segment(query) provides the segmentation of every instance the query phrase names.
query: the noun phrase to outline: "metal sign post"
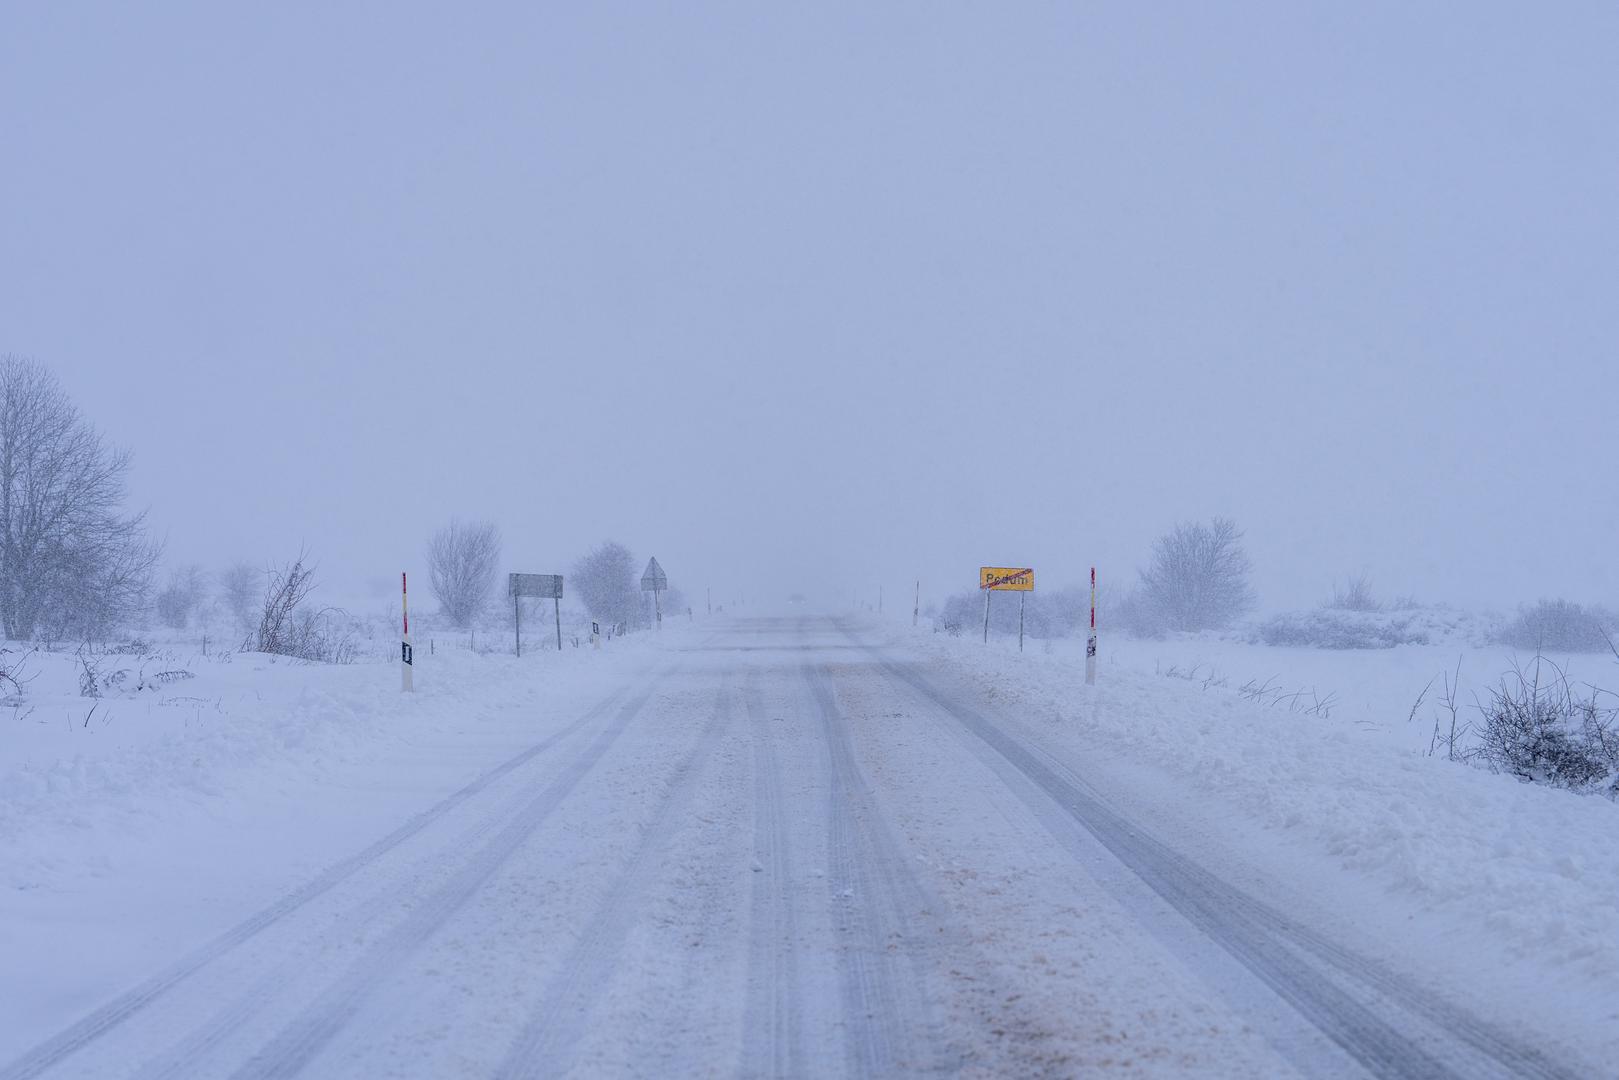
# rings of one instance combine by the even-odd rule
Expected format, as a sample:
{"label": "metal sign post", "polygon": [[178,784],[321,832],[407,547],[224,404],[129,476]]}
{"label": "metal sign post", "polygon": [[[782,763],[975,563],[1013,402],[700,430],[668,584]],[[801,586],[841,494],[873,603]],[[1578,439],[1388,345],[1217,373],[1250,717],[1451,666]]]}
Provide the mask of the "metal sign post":
{"label": "metal sign post", "polygon": [[[980,589],[985,592],[984,641],[987,645],[990,609],[990,594],[995,591],[1015,591],[1021,593],[1032,592],[1034,588],[1034,571],[1030,568],[980,567]],[[1023,604],[1020,596],[1019,642],[1021,652],[1023,633]]]}
{"label": "metal sign post", "polygon": [[656,628],[661,631],[661,592],[668,589],[668,583],[667,576],[655,557],[651,558],[641,579],[641,591],[650,591],[654,594],[656,617]]}
{"label": "metal sign post", "polygon": [[1090,629],[1087,643],[1086,662],[1086,685],[1094,685],[1096,680],[1097,633],[1096,624],[1096,571],[1094,565],[1090,570],[1091,588]]}
{"label": "metal sign post", "polygon": [[402,692],[413,692],[413,653],[408,618],[408,582],[406,572],[402,572],[401,576],[402,592],[402,617],[403,621],[401,647]]}
{"label": "metal sign post", "polygon": [[560,626],[560,600],[563,596],[563,586],[564,580],[562,575],[511,573],[509,577],[509,592],[514,602],[514,623],[516,634],[516,655],[521,657],[520,612],[520,601],[522,597],[552,598],[555,603],[556,633],[557,648],[561,652],[562,642]]}

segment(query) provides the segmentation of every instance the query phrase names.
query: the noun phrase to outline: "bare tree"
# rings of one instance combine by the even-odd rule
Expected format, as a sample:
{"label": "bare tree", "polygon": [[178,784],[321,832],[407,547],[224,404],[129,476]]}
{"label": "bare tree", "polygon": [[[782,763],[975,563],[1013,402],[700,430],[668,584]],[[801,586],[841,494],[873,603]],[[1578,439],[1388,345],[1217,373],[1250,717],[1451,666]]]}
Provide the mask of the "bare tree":
{"label": "bare tree", "polygon": [[432,537],[427,549],[429,585],[445,614],[457,628],[466,628],[487,605],[495,580],[501,553],[500,531],[493,523],[452,521]]}
{"label": "bare tree", "polygon": [[0,614],[8,636],[26,640],[42,629],[50,636],[102,637],[142,608],[159,552],[146,538],[143,514],[122,515],[130,454],[107,447],[97,432],[82,418],[51,373],[35,361],[10,356],[0,359]]}
{"label": "bare tree", "polygon": [[1254,606],[1255,596],[1249,584],[1250,563],[1241,543],[1242,533],[1231,519],[1216,516],[1209,524],[1180,523],[1155,543],[1149,568],[1140,571],[1142,597],[1168,630],[1190,631],[1223,627]]}
{"label": "bare tree", "polygon": [[237,632],[244,635],[253,632],[258,613],[255,607],[261,595],[262,583],[265,573],[247,562],[239,562],[226,569],[219,577],[221,597]]}
{"label": "bare tree", "polygon": [[624,545],[607,540],[578,561],[573,568],[570,583],[573,593],[579,597],[592,617],[614,624],[641,625],[643,616],[634,556]]}

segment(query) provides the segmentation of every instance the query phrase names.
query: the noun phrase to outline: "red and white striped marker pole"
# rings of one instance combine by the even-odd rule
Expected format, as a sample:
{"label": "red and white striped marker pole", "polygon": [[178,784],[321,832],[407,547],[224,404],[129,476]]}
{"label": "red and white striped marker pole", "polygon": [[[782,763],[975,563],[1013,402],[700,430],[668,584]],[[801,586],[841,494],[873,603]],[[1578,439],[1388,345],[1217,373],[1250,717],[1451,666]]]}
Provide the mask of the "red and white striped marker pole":
{"label": "red and white striped marker pole", "polygon": [[1090,629],[1087,643],[1086,666],[1086,685],[1094,685],[1096,680],[1096,664],[1097,642],[1096,617],[1096,571],[1094,565],[1090,572],[1091,590]]}
{"label": "red and white striped marker pole", "polygon": [[402,611],[403,621],[401,650],[402,692],[413,692],[413,654],[408,617],[408,583],[406,573],[402,571]]}

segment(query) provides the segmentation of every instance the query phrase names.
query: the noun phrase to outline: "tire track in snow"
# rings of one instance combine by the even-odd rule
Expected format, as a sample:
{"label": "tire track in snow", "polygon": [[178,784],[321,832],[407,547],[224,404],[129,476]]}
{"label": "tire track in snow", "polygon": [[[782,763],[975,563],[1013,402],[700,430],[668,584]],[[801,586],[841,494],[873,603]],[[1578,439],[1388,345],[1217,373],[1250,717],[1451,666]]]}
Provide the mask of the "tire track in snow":
{"label": "tire track in snow", "polygon": [[833,926],[841,941],[840,992],[848,1073],[860,1077],[949,1070],[934,1011],[923,990],[928,975],[916,941],[907,938],[907,922],[929,907],[927,897],[877,809],[874,797],[854,758],[844,718],[833,700],[825,668],[805,664],[800,668],[818,715],[829,767],[827,810],[829,874]]}
{"label": "tire track in snow", "polygon": [[648,689],[621,707],[610,725],[592,741],[570,769],[544,788],[490,842],[476,852],[454,876],[422,900],[403,921],[380,938],[351,963],[343,975],[314,1000],[231,1076],[236,1080],[291,1076],[298,1074],[355,1015],[371,992],[405,963],[443,923],[453,916],[532,834],[590,772],[629,725],[655,691]]}
{"label": "tire track in snow", "polygon": [[748,960],[748,996],[745,1012],[741,1068],[744,1075],[760,1077],[795,1077],[809,1074],[803,1048],[802,989],[797,968],[798,940],[796,910],[798,898],[790,877],[791,853],[781,774],[772,721],[766,712],[757,687],[758,669],[750,666],[743,692],[753,751],[755,828],[753,848],[761,869],[753,875]]}
{"label": "tire track in snow", "polygon": [[697,742],[677,766],[649,826],[642,835],[632,855],[542,995],[540,1004],[495,1074],[499,1079],[556,1077],[568,1072],[589,1016],[608,983],[636,919],[636,907],[656,859],[666,851],[676,831],[689,823],[685,815],[703,769],[732,722],[732,704],[729,686],[722,686],[712,717]]}
{"label": "tire track in snow", "polygon": [[1052,803],[1077,823],[1155,893],[1336,1044],[1367,1072],[1384,1080],[1427,1080],[1431,1078],[1528,1077],[1540,1080],[1572,1080],[1576,1076],[1535,1047],[1530,1047],[1301,925],[1231,885],[1141,831],[1089,789],[1083,780],[1050,754],[1016,740],[976,712],[936,690],[914,664],[895,662],[867,645],[882,669],[952,717],[978,743],[980,760],[1003,779],[1069,851],[1084,860],[1088,854],[1074,849],[1071,836],[1050,827],[1046,815]]}
{"label": "tire track in snow", "polygon": [[377,842],[333,865],[313,879],[200,947],[171,967],[119,995],[0,1069],[0,1080],[32,1080],[64,1060],[95,1043],[195,974],[305,907],[340,884],[369,867],[501,779],[562,742],[610,710],[627,692],[619,689],[568,726],[493,767],[436,804],[410,818]]}
{"label": "tire track in snow", "polygon": [[[310,941],[300,942],[302,949],[281,962],[243,991],[237,992],[231,1002],[180,1041],[144,1063],[134,1080],[164,1080],[193,1074],[198,1063],[235,1035],[273,1000],[306,973],[306,956],[325,947],[323,943],[355,938],[376,921],[408,906],[414,897],[432,891],[427,882],[390,882],[342,914],[334,923]],[[520,788],[515,796],[485,811],[487,815],[426,858],[456,860],[465,852],[476,849],[532,801]],[[545,748],[557,745],[606,713],[626,692],[620,690],[567,728],[544,741]],[[565,774],[573,765],[564,763]]]}

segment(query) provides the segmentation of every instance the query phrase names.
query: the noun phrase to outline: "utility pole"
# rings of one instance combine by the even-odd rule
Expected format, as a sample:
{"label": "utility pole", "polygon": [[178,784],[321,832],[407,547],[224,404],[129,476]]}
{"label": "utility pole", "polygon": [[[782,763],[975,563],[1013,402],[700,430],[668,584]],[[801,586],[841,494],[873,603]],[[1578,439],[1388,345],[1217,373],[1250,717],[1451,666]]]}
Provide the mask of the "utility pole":
{"label": "utility pole", "polygon": [[913,606],[913,628],[918,625],[919,615],[920,587],[919,578],[916,583],[916,593],[915,602]]}

